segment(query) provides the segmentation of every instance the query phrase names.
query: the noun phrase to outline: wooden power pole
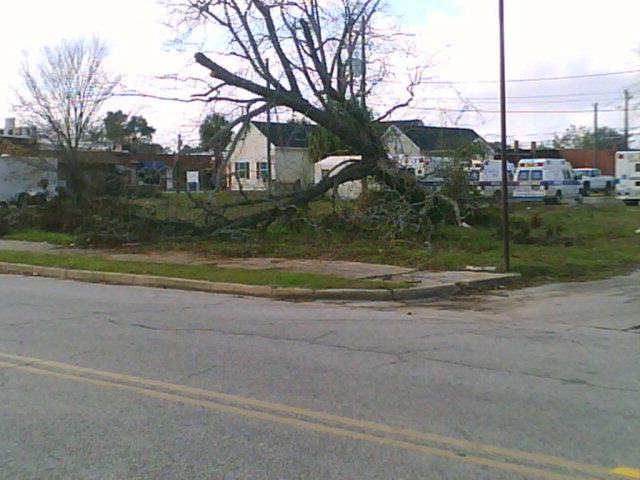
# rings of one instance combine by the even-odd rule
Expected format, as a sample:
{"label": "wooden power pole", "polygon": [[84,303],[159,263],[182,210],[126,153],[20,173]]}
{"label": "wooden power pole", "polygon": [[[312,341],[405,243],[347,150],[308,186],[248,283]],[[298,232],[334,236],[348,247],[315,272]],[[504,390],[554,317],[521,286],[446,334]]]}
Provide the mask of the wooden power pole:
{"label": "wooden power pole", "polygon": [[629,104],[631,97],[628,89],[624,89],[624,141],[623,150],[628,150],[629,146]]}
{"label": "wooden power pole", "polygon": [[597,168],[598,144],[598,103],[594,103],[594,124],[593,147],[593,155],[592,168]]}

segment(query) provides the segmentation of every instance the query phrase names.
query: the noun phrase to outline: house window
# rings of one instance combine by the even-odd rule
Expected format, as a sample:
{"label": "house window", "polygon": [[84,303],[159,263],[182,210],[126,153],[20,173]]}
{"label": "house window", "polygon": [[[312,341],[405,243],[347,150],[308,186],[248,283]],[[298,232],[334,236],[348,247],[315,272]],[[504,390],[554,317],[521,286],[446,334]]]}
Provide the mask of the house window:
{"label": "house window", "polygon": [[249,162],[235,162],[234,167],[235,165],[235,174],[237,178],[242,179],[248,179],[250,178],[249,171]]}
{"label": "house window", "polygon": [[640,163],[636,163],[635,166],[635,170],[636,172],[640,172]]}
{"label": "house window", "polygon": [[269,178],[269,173],[268,162],[258,162],[257,165],[257,178],[259,179],[268,180]]}

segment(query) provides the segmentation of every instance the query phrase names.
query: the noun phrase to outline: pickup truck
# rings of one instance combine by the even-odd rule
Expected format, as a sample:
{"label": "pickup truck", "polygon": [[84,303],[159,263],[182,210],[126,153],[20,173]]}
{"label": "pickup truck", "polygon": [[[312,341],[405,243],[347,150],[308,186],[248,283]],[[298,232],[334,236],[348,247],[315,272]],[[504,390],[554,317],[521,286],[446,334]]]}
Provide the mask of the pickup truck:
{"label": "pickup truck", "polygon": [[579,177],[582,183],[582,195],[587,196],[593,192],[601,192],[607,195],[613,194],[615,187],[615,180],[613,176],[603,175],[600,169],[596,168],[575,168],[574,170],[575,174]]}

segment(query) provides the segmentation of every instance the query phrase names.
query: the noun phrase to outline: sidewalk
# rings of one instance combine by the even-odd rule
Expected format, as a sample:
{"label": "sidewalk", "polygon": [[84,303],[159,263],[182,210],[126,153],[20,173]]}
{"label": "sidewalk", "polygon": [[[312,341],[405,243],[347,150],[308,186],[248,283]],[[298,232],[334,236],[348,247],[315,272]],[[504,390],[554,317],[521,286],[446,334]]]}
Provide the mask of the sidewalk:
{"label": "sidewalk", "polygon": [[383,289],[330,289],[318,290],[298,288],[286,288],[256,285],[246,285],[141,275],[89,271],[6,263],[0,262],[0,272],[43,276],[82,281],[191,290],[240,295],[266,297],[287,300],[358,300],[383,301],[412,300],[451,296],[466,291],[496,288],[520,278],[520,274],[507,274],[472,271],[451,271],[443,272],[417,271],[399,266],[340,261],[256,258],[209,259],[183,252],[129,253],[61,247],[43,242],[27,242],[0,239],[0,250],[16,250],[49,253],[71,253],[79,255],[95,255],[113,259],[176,263],[197,263],[226,268],[267,269],[309,272],[334,275],[352,279],[378,279],[409,282],[415,285],[409,288]]}

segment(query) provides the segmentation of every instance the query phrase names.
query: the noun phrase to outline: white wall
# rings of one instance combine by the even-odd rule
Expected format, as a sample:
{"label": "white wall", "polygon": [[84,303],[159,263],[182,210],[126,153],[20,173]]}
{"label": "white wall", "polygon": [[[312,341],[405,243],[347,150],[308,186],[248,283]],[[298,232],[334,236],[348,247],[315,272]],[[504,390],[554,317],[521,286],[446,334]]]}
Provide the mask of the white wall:
{"label": "white wall", "polygon": [[419,157],[421,154],[419,147],[406,135],[400,131],[397,127],[391,126],[383,135],[383,142],[387,149],[389,155],[394,156],[402,156]]}
{"label": "white wall", "polygon": [[[247,191],[258,190],[266,190],[266,185],[262,178],[257,178],[258,171],[257,168],[259,162],[267,162],[267,146],[266,137],[256,128],[251,124],[246,131],[244,140],[239,141],[236,146],[230,157],[226,173],[230,175],[231,181],[231,190],[239,190],[238,181],[235,176],[235,162],[249,162],[249,179],[241,179],[242,185],[242,189]],[[272,176],[274,172],[275,152],[271,145],[272,165]]]}
{"label": "white wall", "polygon": [[[243,191],[266,191],[266,181],[257,178],[259,162],[267,162],[266,138],[255,126],[249,125],[245,138],[239,142],[230,157],[226,173],[230,175],[231,181],[231,190],[239,190],[238,181],[235,176],[235,162],[249,162],[249,179],[241,179]],[[307,149],[301,148],[284,148],[271,146],[271,176],[273,180],[287,184],[293,184],[298,181],[303,189],[314,183],[314,166],[308,157]]]}

